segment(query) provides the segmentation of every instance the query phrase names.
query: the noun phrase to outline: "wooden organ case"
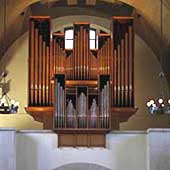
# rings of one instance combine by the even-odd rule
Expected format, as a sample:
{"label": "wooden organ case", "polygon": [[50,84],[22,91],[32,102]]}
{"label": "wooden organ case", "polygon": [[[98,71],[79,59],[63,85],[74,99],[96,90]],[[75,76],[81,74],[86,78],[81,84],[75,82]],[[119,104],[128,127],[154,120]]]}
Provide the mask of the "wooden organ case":
{"label": "wooden organ case", "polygon": [[73,49],[69,50],[65,50],[65,34],[60,32],[50,34],[50,17],[32,16],[30,20],[29,49],[29,61],[28,106],[25,110],[29,113],[37,120],[43,122],[45,129],[52,129],[59,134],[59,146],[105,146],[105,134],[113,129],[119,129],[120,122],[127,121],[128,118],[136,112],[134,105],[134,38],[133,17],[112,17],[112,34],[102,33],[98,33],[98,49],[94,50],[90,50],[90,40],[89,36],[90,30],[90,23],[82,22],[75,22],[73,28],[74,33],[73,40]]}

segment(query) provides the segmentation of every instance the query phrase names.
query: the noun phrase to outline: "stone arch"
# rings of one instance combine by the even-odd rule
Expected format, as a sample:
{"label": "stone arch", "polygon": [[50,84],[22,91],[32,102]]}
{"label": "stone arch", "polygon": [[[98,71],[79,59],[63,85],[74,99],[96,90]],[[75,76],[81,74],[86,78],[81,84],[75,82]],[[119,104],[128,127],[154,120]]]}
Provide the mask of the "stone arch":
{"label": "stone arch", "polygon": [[[142,16],[142,20],[141,18],[139,23],[138,21],[138,24],[140,29],[141,24],[143,25],[147,25],[147,29],[147,31],[149,26],[150,26],[149,32],[152,32],[153,34],[153,29],[150,28],[152,28],[151,24],[149,24],[149,21],[153,20],[151,16],[149,17],[149,12],[148,14],[146,8],[143,8],[144,4],[142,7],[141,2],[138,2],[135,0],[99,0],[99,2],[102,2],[106,4],[111,4],[109,5],[116,3],[121,3],[128,6],[132,7],[136,13],[140,13]],[[18,6],[17,7],[13,9],[11,9],[10,22],[8,26],[10,29],[9,28],[9,32],[11,28],[15,28],[13,27],[10,26],[16,23],[16,18],[18,18],[18,17],[22,11],[36,3],[41,2],[41,3],[46,2],[53,2],[56,0],[24,0],[24,2],[20,0],[19,2],[19,0],[16,2],[14,2],[14,5]],[[148,34],[146,35],[142,34],[140,30],[142,30],[137,29],[137,34],[149,45],[151,45],[153,43],[154,45],[151,47],[153,51],[154,51],[156,55],[158,54],[157,49],[158,49],[156,44],[155,46],[156,41],[157,42],[159,42],[154,40],[158,38],[156,32],[153,36],[154,39],[152,43],[151,43],[150,42],[151,39],[147,39],[148,35]],[[152,0],[148,0],[147,5],[150,1],[150,4]],[[156,5],[158,0],[154,1],[154,2]],[[12,40],[8,42],[10,43],[14,42],[14,39],[12,42]],[[19,37],[22,34],[18,34]],[[17,38],[15,35],[15,41],[16,39]],[[149,19],[148,20],[145,18],[149,18]],[[144,27],[141,28],[146,28],[146,26]],[[10,34],[9,37],[11,37]],[[10,45],[11,44],[7,45],[10,46]],[[23,22],[22,20],[21,22]],[[152,22],[153,24],[153,21]],[[147,24],[146,23],[147,21]]]}
{"label": "stone arch", "polygon": [[71,163],[73,164],[68,164],[58,167],[54,169],[51,170],[112,170],[110,169],[100,165],[87,163]]}

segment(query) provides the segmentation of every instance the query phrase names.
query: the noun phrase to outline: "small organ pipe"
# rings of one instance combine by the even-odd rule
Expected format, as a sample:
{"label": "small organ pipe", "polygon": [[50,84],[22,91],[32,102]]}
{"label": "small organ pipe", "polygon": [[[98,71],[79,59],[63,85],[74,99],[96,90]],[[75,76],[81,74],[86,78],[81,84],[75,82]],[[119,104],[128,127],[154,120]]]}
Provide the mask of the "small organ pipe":
{"label": "small organ pipe", "polygon": [[39,84],[38,82],[39,86],[39,88],[38,86],[39,90],[39,101],[40,105],[42,101],[41,102],[42,96],[41,98],[42,92],[42,35],[40,35],[39,38],[39,68],[38,66],[39,70],[39,76],[38,74],[39,78]]}
{"label": "small organ pipe", "polygon": [[60,125],[61,123],[59,122],[61,122],[60,118],[61,120],[60,109],[60,83],[57,83],[57,115],[58,123],[58,127],[62,126]]}
{"label": "small organ pipe", "polygon": [[125,93],[124,86],[124,73],[125,75],[124,70],[124,47],[125,49],[124,45],[124,41],[122,38],[121,43],[121,106],[124,106],[124,91]]}
{"label": "small organ pipe", "polygon": [[33,85],[35,85],[34,80],[35,80],[34,77],[35,70],[34,69],[34,53],[35,55],[34,46],[34,36],[35,38],[34,33],[35,29],[34,28],[34,21],[31,21],[31,31],[30,35],[31,33],[30,38],[31,47],[30,52],[31,50],[30,55],[30,61],[29,66],[30,70],[31,70],[29,74],[30,74],[30,78],[29,80],[30,88],[29,86],[30,90],[30,100],[29,104],[32,105],[34,104],[34,93],[35,89],[34,91],[35,86]]}
{"label": "small organ pipe", "polygon": [[90,50],[89,45],[89,30],[86,35],[86,42],[87,44],[85,49],[86,51],[87,62],[86,65],[87,79],[89,79],[89,48]]}
{"label": "small organ pipe", "polygon": [[43,64],[42,75],[43,82],[42,89],[43,93],[42,96],[43,100],[42,98],[43,102],[43,106],[45,103],[45,85],[46,87],[45,82],[45,76],[46,72],[45,65],[45,60],[46,56],[45,58],[45,53],[46,49],[45,51],[46,47],[44,40],[43,42],[43,48],[42,52],[43,62],[42,66]]}
{"label": "small organ pipe", "polygon": [[55,96],[54,94],[55,99],[54,103],[55,111],[55,127],[58,127],[58,114],[57,101],[58,103],[57,99],[58,101],[57,97],[58,93],[57,95],[57,88],[58,84],[56,83],[54,83],[54,85],[55,91],[54,89],[55,93]]}
{"label": "small organ pipe", "polygon": [[125,106],[128,106],[128,33],[125,33]]}
{"label": "small organ pipe", "polygon": [[107,96],[106,94],[107,100],[106,104],[107,106],[107,115],[106,120],[107,118],[106,123],[106,129],[109,125],[109,116],[110,108],[109,110],[110,106],[110,97],[109,93],[110,89],[109,82],[108,80],[107,85],[106,91],[107,89]]}
{"label": "small organ pipe", "polygon": [[132,28],[133,27],[129,26],[129,106],[132,106]]}
{"label": "small organ pipe", "polygon": [[119,108],[120,106],[120,84],[121,86],[120,81],[120,71],[121,73],[120,65],[120,45],[118,45],[118,53],[117,57],[118,63],[117,67],[118,73],[117,71],[118,77],[118,85],[117,86],[118,90],[117,88],[118,92],[118,104],[117,102]]}
{"label": "small organ pipe", "polygon": [[62,94],[63,98],[62,102],[63,112],[63,127],[66,127],[66,121],[65,108],[66,104],[65,106],[65,92],[63,88],[62,90]]}
{"label": "small organ pipe", "polygon": [[62,129],[63,123],[62,125],[63,121],[62,108],[63,108],[62,103],[62,88],[60,84],[59,87],[59,108],[60,122],[60,126]]}
{"label": "small organ pipe", "polygon": [[34,64],[35,70],[35,99],[34,104],[37,105],[38,95],[37,91],[38,89],[38,65],[37,67],[38,63],[38,29],[35,29],[35,58],[34,62],[35,66]]}
{"label": "small organ pipe", "polygon": [[113,66],[114,70],[113,68],[114,74],[113,72],[114,77],[113,86],[114,90],[113,88],[114,92],[114,102],[115,106],[114,104],[115,107],[117,105],[117,101],[118,97],[117,98],[118,94],[117,91],[118,93],[117,79],[117,51],[115,48],[114,53],[114,68]]}
{"label": "small organ pipe", "polygon": [[53,34],[53,54],[52,58],[53,56],[53,61],[54,65],[53,66],[54,72],[56,75],[56,51],[55,42],[55,38]]}
{"label": "small organ pipe", "polygon": [[50,77],[49,81],[50,89],[50,96],[49,94],[50,100],[50,106],[53,106],[54,102],[52,101],[54,101],[53,99],[54,91],[53,93],[54,85],[55,84],[51,83],[51,82],[54,77],[54,68],[53,64],[54,66],[53,58],[54,60],[53,53],[52,48],[53,50],[52,45],[52,40],[50,40],[50,65],[49,66],[50,70],[49,68],[50,72]]}
{"label": "small organ pipe", "polygon": [[55,53],[55,68],[56,72],[55,72],[57,75],[58,71],[58,67],[59,57],[58,48],[58,44],[59,43],[55,42],[55,50],[56,48]]}
{"label": "small organ pipe", "polygon": [[49,80],[48,82],[49,76],[49,48],[50,47],[46,46],[46,78],[45,76],[46,80],[46,105],[49,105],[48,97],[49,95]]}

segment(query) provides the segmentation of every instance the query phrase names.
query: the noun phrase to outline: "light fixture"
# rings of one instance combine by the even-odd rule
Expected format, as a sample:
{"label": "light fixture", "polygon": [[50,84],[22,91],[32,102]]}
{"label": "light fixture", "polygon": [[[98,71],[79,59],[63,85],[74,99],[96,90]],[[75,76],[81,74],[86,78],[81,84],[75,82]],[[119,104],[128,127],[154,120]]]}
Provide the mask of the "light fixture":
{"label": "light fixture", "polygon": [[[163,72],[161,72],[159,73],[160,85],[160,93],[161,91],[160,97],[157,97],[159,98],[152,100],[154,99],[152,99],[146,103],[148,109],[150,114],[170,114],[170,99],[165,99],[164,90],[163,85],[164,87],[164,84],[165,76]],[[163,0],[160,0],[161,4],[160,5],[160,30],[161,34],[160,55],[160,64],[163,65],[163,53],[162,49],[163,35]]]}
{"label": "light fixture", "polygon": [[[19,105],[19,102],[12,99],[7,95],[7,91],[2,88],[2,94],[0,98],[0,113],[4,114],[11,113],[17,113]],[[5,70],[4,73],[3,71],[1,75],[2,77],[2,82],[3,80],[2,84],[2,87],[6,85],[6,79],[7,73]]]}
{"label": "light fixture", "polygon": [[[2,93],[0,97],[0,113],[4,114],[11,113],[17,113],[19,105],[19,102],[12,99],[7,95],[7,90],[3,87],[6,87],[7,84],[6,81],[7,72],[5,71],[3,71],[0,76],[1,78],[2,76],[2,84],[1,82]],[[6,47],[6,43],[5,45],[6,39],[6,0],[4,0],[4,34],[3,47],[2,52],[3,50],[3,55],[5,55]]]}
{"label": "light fixture", "polygon": [[147,106],[150,113],[153,114],[170,114],[170,99],[164,100],[162,98],[158,98],[158,100],[154,101],[152,98],[151,100],[147,102]]}

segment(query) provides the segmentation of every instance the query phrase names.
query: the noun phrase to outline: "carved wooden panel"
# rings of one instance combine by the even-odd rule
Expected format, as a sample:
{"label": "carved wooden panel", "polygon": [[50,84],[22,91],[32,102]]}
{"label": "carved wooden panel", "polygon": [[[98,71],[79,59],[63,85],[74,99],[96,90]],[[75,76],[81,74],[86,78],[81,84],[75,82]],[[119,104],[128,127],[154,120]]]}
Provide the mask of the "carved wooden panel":
{"label": "carved wooden panel", "polygon": [[62,133],[64,134],[59,134],[58,138],[59,138],[58,142],[59,147],[105,147],[105,134],[91,134],[85,133],[81,134],[77,133],[79,134],[74,134]]}

